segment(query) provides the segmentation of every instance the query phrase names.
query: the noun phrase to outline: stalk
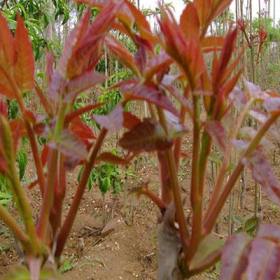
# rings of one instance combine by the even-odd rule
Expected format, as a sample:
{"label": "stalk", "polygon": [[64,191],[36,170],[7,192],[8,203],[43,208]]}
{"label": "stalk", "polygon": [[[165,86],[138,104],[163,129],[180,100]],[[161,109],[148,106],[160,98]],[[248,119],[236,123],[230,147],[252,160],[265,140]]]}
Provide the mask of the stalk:
{"label": "stalk", "polygon": [[[177,168],[172,148],[170,148],[165,152],[167,160],[169,173],[170,177],[170,183],[172,188],[175,206],[176,214],[177,221],[179,225],[179,232],[181,240],[182,241],[185,254],[187,253],[187,245],[189,237],[189,234],[187,228],[185,216],[182,202],[180,186],[179,185],[177,173]],[[168,134],[168,129],[167,124],[164,113],[162,109],[158,108],[159,119],[166,133]]]}
{"label": "stalk", "polygon": [[192,231],[190,247],[188,253],[188,260],[190,260],[194,254],[198,245],[201,236],[202,216],[202,196],[200,192],[199,179],[200,174],[199,173],[200,164],[199,160],[200,150],[200,122],[199,101],[199,97],[194,95],[193,98],[193,106],[194,110],[193,117],[193,143],[192,166],[191,190],[191,203],[193,212],[192,223]]}
{"label": "stalk", "polygon": [[[48,162],[48,177],[46,191],[45,189],[43,200],[37,231],[40,238],[46,241],[49,222],[50,213],[53,206],[54,196],[54,191],[55,183],[57,178],[58,160],[59,155],[57,150],[52,150],[50,154],[50,158]],[[57,122],[54,131],[53,138],[55,141],[59,139],[60,134],[63,128],[64,122],[65,114],[67,110],[67,105],[63,103],[60,108]]]}
{"label": "stalk", "polygon": [[263,137],[271,126],[277,119],[280,115],[280,111],[271,115],[269,119],[265,122],[258,132],[241,158],[238,164],[229,178],[223,190],[216,203],[210,208],[210,212],[208,216],[205,220],[204,227],[204,234],[206,235],[211,232],[212,229],[215,224],[216,220],[224,205],[231,191],[239,177],[244,168],[244,162],[243,164],[244,159],[250,157],[259,144]]}
{"label": "stalk", "polygon": [[86,163],[84,168],[83,173],[72,203],[58,236],[57,242],[57,246],[55,256],[59,258],[62,252],[72,227],[75,218],[78,211],[81,200],[86,188],[87,182],[96,159],[98,153],[108,132],[104,127],[100,133],[92,150],[90,154],[89,159]]}

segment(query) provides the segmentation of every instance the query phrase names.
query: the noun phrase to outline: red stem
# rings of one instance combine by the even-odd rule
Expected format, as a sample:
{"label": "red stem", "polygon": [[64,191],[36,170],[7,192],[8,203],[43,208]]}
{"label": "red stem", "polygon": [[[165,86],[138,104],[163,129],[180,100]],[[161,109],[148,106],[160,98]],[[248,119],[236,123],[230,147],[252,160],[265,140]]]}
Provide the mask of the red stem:
{"label": "red stem", "polygon": [[244,162],[243,164],[244,159],[250,157],[259,144],[265,134],[274,122],[276,121],[280,114],[280,112],[277,112],[270,117],[263,125],[258,132],[254,138],[244,154],[239,161],[239,162],[226,184],[219,198],[213,206],[212,203],[209,207],[209,213],[205,221],[204,226],[204,235],[210,233],[212,229],[215,224],[216,220],[222,209],[229,195],[240,175],[244,168]]}
{"label": "red stem", "polygon": [[91,154],[88,161],[85,166],[82,177],[76,192],[72,203],[66,218],[60,231],[58,237],[57,242],[57,246],[55,256],[59,258],[60,257],[70,232],[77,213],[80,205],[81,200],[86,188],[87,182],[96,159],[98,153],[102,145],[104,140],[107,133],[107,130],[103,128],[100,133],[97,139]]}

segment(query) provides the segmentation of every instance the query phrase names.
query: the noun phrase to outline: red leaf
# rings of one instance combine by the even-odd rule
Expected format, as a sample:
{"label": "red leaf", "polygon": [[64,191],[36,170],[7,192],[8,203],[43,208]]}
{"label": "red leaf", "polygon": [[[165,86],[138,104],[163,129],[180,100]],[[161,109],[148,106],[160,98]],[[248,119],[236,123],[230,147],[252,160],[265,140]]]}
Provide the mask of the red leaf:
{"label": "red leaf", "polygon": [[14,43],[14,39],[10,31],[6,20],[0,11],[0,64],[3,69],[8,70],[12,66],[13,66],[15,58]]}
{"label": "red leaf", "polygon": [[[94,21],[88,28],[85,33],[83,24],[81,27],[83,31],[77,39],[74,33],[74,37],[77,41],[72,54],[68,62],[67,69],[67,76],[71,79],[75,77],[79,76],[86,71],[88,71],[94,68],[98,62],[101,55],[102,45],[104,41],[104,37],[109,29],[115,21],[116,14],[121,7],[124,1],[116,1],[118,2],[109,1],[108,3],[101,11],[96,17]],[[88,20],[86,14],[86,21],[85,25],[87,25]]]}
{"label": "red leaf", "polygon": [[4,100],[0,100],[0,114],[7,118],[8,116],[8,107],[5,101]]}
{"label": "red leaf", "polygon": [[87,145],[88,141],[89,140],[97,139],[93,132],[92,129],[81,120],[80,117],[75,117],[71,122],[69,126],[69,128],[72,132],[75,135],[85,142]]}
{"label": "red leaf", "polygon": [[107,36],[105,39],[105,43],[110,51],[120,59],[122,63],[130,69],[137,75],[138,75],[139,71],[136,65],[134,58],[128,50],[114,38],[111,36]]}
{"label": "red leaf", "polygon": [[211,120],[213,121],[207,121],[205,124],[205,129],[207,132],[218,146],[222,151],[225,151],[227,144],[227,137],[226,132],[224,128],[221,123],[222,122]]}
{"label": "red leaf", "polygon": [[250,240],[248,236],[243,233],[241,233],[231,237],[226,243],[223,250],[221,260],[222,264],[221,273],[221,280],[233,280],[242,279],[248,263],[247,256],[249,252],[249,248]]}
{"label": "red leaf", "polygon": [[[141,38],[142,38],[147,41],[151,45],[157,42],[157,41],[156,37],[152,34],[151,30],[150,25],[145,16],[140,10],[135,7],[135,5],[128,0],[124,0],[124,1],[126,5],[126,9],[121,13],[119,13],[119,20],[123,22],[125,26],[129,26],[132,31],[136,24],[136,26],[139,31]],[[133,21],[131,21],[130,17],[126,15],[130,12],[133,18]],[[131,38],[134,39],[136,38]]]}
{"label": "red leaf", "polygon": [[123,115],[124,119],[123,122],[123,126],[128,129],[131,129],[140,123],[142,121],[139,118],[129,112],[124,112]]}
{"label": "red leaf", "polygon": [[7,98],[11,99],[15,98],[15,96],[13,88],[12,88],[8,79],[5,72],[4,71],[0,65],[0,94],[7,97]]}
{"label": "red leaf", "polygon": [[210,36],[203,38],[201,44],[203,52],[208,53],[206,52],[210,52],[222,50],[224,43],[224,37]]}
{"label": "red leaf", "polygon": [[235,43],[237,36],[237,30],[236,28],[230,31],[229,31],[226,37],[219,62],[219,65],[215,75],[214,76],[214,81],[215,87],[218,87],[224,72],[230,60],[234,50]]}
{"label": "red leaf", "polygon": [[249,261],[247,269],[246,274],[248,280],[257,280],[255,279],[267,280],[276,279],[279,271],[280,271],[280,247],[274,243],[268,240],[258,238],[252,241],[250,253],[248,261]]}
{"label": "red leaf", "polygon": [[180,26],[184,33],[186,37],[199,39],[200,35],[200,26],[198,14],[195,6],[193,3],[189,3],[186,7],[181,15],[180,20]]}
{"label": "red leaf", "polygon": [[186,38],[182,30],[178,25],[174,17],[170,13],[164,12],[161,21],[159,22],[164,41],[165,48],[167,53],[172,57],[183,70],[190,84],[190,87],[194,89],[195,87],[197,77],[205,70],[202,54],[198,40],[191,38]]}
{"label": "red leaf", "polygon": [[76,118],[82,115],[83,114],[93,110],[102,106],[104,104],[100,103],[96,103],[98,104],[90,104],[80,108],[72,112],[67,114],[65,118],[65,124],[67,124]]}
{"label": "red leaf", "polygon": [[255,180],[263,187],[263,189],[270,198],[277,203],[280,204],[280,185],[278,180],[276,176],[274,175],[273,170],[262,151],[259,149],[255,151],[255,152],[251,158],[249,158],[249,166],[252,172],[252,175]]}
{"label": "red leaf", "polygon": [[15,34],[15,44],[16,56],[14,72],[16,81],[19,87],[22,92],[31,91],[34,87],[34,77],[35,65],[32,47],[31,41],[30,41],[28,36],[28,32],[21,17],[17,17],[17,26]]}
{"label": "red leaf", "polygon": [[123,127],[124,118],[123,115],[123,110],[122,106],[118,105],[110,114],[106,115],[95,115],[94,114],[93,119],[104,128],[111,132],[116,132]]}
{"label": "red leaf", "polygon": [[129,131],[125,133],[121,139],[119,140],[119,144],[121,147],[130,151],[137,152],[145,151],[148,152],[159,150],[166,150],[172,146],[172,141],[168,139],[162,127],[157,123],[156,123],[150,119],[146,119],[137,125]]}
{"label": "red leaf", "polygon": [[210,24],[213,19],[217,17],[229,6],[232,1],[233,0],[219,0],[215,1],[211,0],[194,0],[194,4],[198,12],[199,17],[203,33],[206,33],[208,25]]}

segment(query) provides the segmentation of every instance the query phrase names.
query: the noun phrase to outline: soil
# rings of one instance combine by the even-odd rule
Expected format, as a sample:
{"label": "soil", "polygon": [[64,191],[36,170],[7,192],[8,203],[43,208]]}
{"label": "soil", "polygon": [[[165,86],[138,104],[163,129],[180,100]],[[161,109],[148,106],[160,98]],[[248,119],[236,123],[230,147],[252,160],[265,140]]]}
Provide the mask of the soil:
{"label": "soil", "polygon": [[[146,198],[137,199],[134,195],[129,195],[129,190],[135,187],[140,181],[149,179],[151,189],[156,190],[158,186],[156,165],[154,159],[142,162],[136,167],[132,177],[123,183],[123,190],[118,196],[110,193],[103,197],[95,187],[85,195],[70,238],[68,242],[63,256],[61,269],[62,275],[61,279],[99,280],[116,279],[130,280],[135,279],[151,280],[156,279],[157,261],[157,242],[156,238],[157,232],[157,222],[159,215],[158,209]],[[15,249],[14,240],[4,226],[0,224],[0,279],[20,261]],[[235,231],[239,226],[239,219],[254,216],[254,190],[252,181],[247,179],[242,210],[240,206],[240,197],[234,193],[231,198],[235,211],[232,215],[232,227]],[[274,222],[279,224],[280,208],[273,204],[263,195],[261,217],[264,222]],[[229,230],[228,203],[224,209],[215,232],[221,238],[226,239]],[[218,279],[218,268],[204,274],[194,277],[194,279]],[[68,201],[70,201],[76,187],[71,182],[75,181],[76,175],[72,174],[69,178],[69,184]],[[38,192],[34,189],[31,194],[33,197],[34,209],[38,208],[40,201]],[[187,186],[189,174],[181,173],[181,186]],[[185,205],[186,213],[189,208],[188,201]],[[210,186],[212,179],[210,174],[208,180]],[[184,190],[187,198],[189,190]],[[244,177],[249,178],[247,172]]]}

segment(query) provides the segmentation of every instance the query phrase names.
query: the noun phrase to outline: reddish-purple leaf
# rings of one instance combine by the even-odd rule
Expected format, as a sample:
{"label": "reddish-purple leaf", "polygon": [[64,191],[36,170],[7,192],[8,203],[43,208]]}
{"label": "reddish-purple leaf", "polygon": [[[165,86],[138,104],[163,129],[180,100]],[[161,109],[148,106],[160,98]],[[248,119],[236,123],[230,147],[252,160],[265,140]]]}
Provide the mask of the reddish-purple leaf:
{"label": "reddish-purple leaf", "polygon": [[124,94],[126,100],[144,100],[152,103],[168,111],[169,111],[175,115],[179,115],[178,114],[176,110],[169,99],[167,98],[163,92],[158,89],[155,85],[151,83],[145,84],[140,84],[136,81],[134,81],[130,80],[120,84],[121,89]]}
{"label": "reddish-purple leaf", "polygon": [[226,132],[221,122],[212,120],[213,121],[207,121],[205,124],[205,129],[207,132],[218,146],[222,151],[225,151],[227,144],[227,137]]}
{"label": "reddish-purple leaf", "polygon": [[47,83],[50,84],[52,78],[54,63],[55,62],[53,54],[51,52],[47,52],[46,57],[46,71]]}
{"label": "reddish-purple leaf", "polygon": [[105,78],[106,77],[102,74],[91,70],[91,71],[86,72],[81,75],[69,81],[67,85],[67,100],[71,101],[75,99],[78,94],[91,88],[95,86],[100,83],[104,82]]}
{"label": "reddish-purple leaf", "polygon": [[172,140],[168,139],[163,129],[160,124],[155,122],[150,119],[146,119],[127,132],[123,136],[119,141],[119,145],[123,148],[133,152],[139,152],[144,151],[149,152],[159,150],[164,150],[170,148],[172,145]]}
{"label": "reddish-purple leaf", "polygon": [[233,280],[242,279],[247,266],[250,240],[248,236],[244,233],[240,233],[231,237],[226,243],[223,250],[221,260],[222,264],[221,273],[221,280]]}
{"label": "reddish-purple leaf", "polygon": [[14,72],[15,78],[19,88],[23,92],[32,90],[34,87],[34,78],[35,64],[31,42],[28,36],[28,32],[21,17],[17,17],[17,26],[15,34],[15,48],[16,54]]}
{"label": "reddish-purple leaf", "polygon": [[97,161],[107,162],[109,163],[121,165],[125,165],[129,164],[130,161],[132,157],[124,158],[122,158],[113,154],[109,152],[103,152],[97,157]]}
{"label": "reddish-purple leaf", "polygon": [[71,76],[75,76],[75,69],[71,69],[73,73],[67,73],[68,65],[69,67],[70,60],[73,55],[76,48],[78,48],[80,41],[85,35],[88,30],[90,22],[90,17],[91,13],[88,9],[87,11],[82,18],[77,26],[71,31],[66,40],[64,49],[62,53],[62,55],[59,61],[58,68],[61,76],[62,75],[65,79],[69,74],[70,78]]}
{"label": "reddish-purple leaf", "polygon": [[242,91],[239,87],[235,87],[230,94],[229,97],[233,102],[237,109],[241,109],[248,101],[248,97],[245,95],[244,91]]}
{"label": "reddish-purple leaf", "polygon": [[51,142],[49,145],[50,148],[54,148],[61,152],[65,157],[65,165],[70,168],[73,168],[83,160],[85,160],[88,154],[85,144],[74,134],[68,130],[64,130],[61,134],[59,139],[55,142]]}
{"label": "reddish-purple leaf", "polygon": [[65,92],[65,90],[67,83],[66,79],[63,77],[58,69],[55,69],[53,73],[51,83],[49,86],[48,91],[49,98],[55,101],[58,101],[59,97],[63,95]]}
{"label": "reddish-purple leaf", "polygon": [[267,120],[267,115],[261,111],[256,109],[253,109],[252,111],[251,109],[249,113],[250,115],[251,116],[258,121],[258,122],[263,123]]}
{"label": "reddish-purple leaf", "polygon": [[145,74],[144,73],[145,77],[146,81],[147,81],[151,80],[153,76],[159,72],[159,71],[166,72],[166,69],[168,69],[172,62],[172,59],[165,53],[163,52],[158,55],[155,56],[148,60],[146,67]]}
{"label": "reddish-purple leaf", "polygon": [[94,115],[93,118],[96,122],[104,128],[111,132],[116,132],[122,128],[123,126],[124,120],[123,113],[123,109],[121,105],[118,105],[110,114],[106,115]]}
{"label": "reddish-purple leaf", "polygon": [[169,137],[174,138],[180,137],[181,136],[189,131],[185,124],[182,123],[178,117],[167,111],[166,110],[165,115],[166,119],[168,128],[168,131]]}
{"label": "reddish-purple leaf", "polygon": [[243,151],[248,148],[249,144],[248,142],[243,140],[237,139],[233,139],[231,142],[237,150],[239,150]]}
{"label": "reddish-purple leaf", "polygon": [[264,102],[264,106],[267,111],[271,113],[276,112],[280,112],[280,97],[268,97],[270,98],[266,98]]}
{"label": "reddish-purple leaf", "polygon": [[255,99],[264,100],[270,96],[267,93],[263,92],[259,86],[254,84],[254,83],[245,80],[245,87],[250,97],[254,98]]}
{"label": "reddish-purple leaf", "polygon": [[259,228],[257,233],[257,237],[270,240],[270,241],[274,242],[280,246],[280,226],[273,224],[261,224]]}
{"label": "reddish-purple leaf", "polygon": [[274,201],[279,204],[280,204],[280,186],[279,182],[277,178],[274,174],[271,165],[270,165],[261,149],[257,149],[254,153],[249,159],[249,166],[252,172],[252,175],[255,180],[261,185],[265,193]]}
{"label": "reddish-purple leaf", "polygon": [[248,265],[247,269],[246,274],[248,280],[266,280],[277,279],[277,275],[280,270],[280,246],[277,246],[275,243],[265,239],[257,238],[252,241],[251,246],[250,254],[248,260]]}

